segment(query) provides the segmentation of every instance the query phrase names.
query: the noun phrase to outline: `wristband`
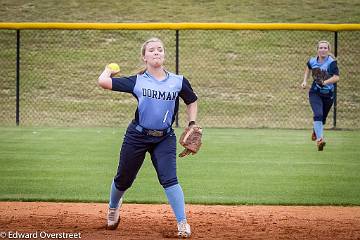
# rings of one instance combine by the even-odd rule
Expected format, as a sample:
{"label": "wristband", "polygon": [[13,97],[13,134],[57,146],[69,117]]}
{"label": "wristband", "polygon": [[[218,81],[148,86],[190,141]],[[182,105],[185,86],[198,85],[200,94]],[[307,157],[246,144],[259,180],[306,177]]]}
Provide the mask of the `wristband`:
{"label": "wristband", "polygon": [[190,121],[188,125],[189,127],[196,124],[195,121]]}

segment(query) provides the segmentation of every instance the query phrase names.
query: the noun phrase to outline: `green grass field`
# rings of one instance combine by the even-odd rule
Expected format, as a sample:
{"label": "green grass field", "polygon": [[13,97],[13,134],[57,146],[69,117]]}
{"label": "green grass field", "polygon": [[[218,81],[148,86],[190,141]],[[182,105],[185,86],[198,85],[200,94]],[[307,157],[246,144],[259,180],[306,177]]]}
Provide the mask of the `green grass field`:
{"label": "green grass field", "polygon": [[[321,38],[333,42],[334,32],[282,31],[180,31],[180,72],[189,78],[200,97],[199,122],[205,127],[204,144],[199,154],[178,161],[178,176],[184,190],[187,203],[212,204],[345,205],[360,205],[360,131],[326,131],[327,145],[324,152],[318,152],[310,138],[310,130],[282,130],[265,128],[311,128],[311,113],[305,92],[298,89],[308,56],[315,54],[314,45]],[[128,95],[105,92],[96,85],[96,80],[105,64],[114,61],[119,63],[124,74],[134,74],[139,62],[137,53],[142,42],[150,36],[162,37],[167,46],[167,68],[174,72],[175,31],[105,31],[27,30],[21,31],[21,93],[20,97],[21,127],[15,127],[15,30],[0,30],[0,37],[0,197],[0,201],[62,201],[107,202],[110,184],[117,167],[118,155],[124,132],[122,128],[102,128],[106,126],[125,126],[131,118],[135,107],[135,100]],[[0,4],[0,22],[225,22],[360,23],[360,3],[356,0],[302,1],[226,0],[193,1],[189,0],[122,1],[68,0],[62,1],[46,0],[2,0]],[[339,37],[339,59],[341,75],[338,92],[338,128],[359,128],[360,90],[358,60],[360,45],[359,32],[340,32]],[[126,202],[163,203],[166,199],[148,156],[133,186],[126,194]],[[206,128],[210,126],[261,129]],[[180,125],[184,124],[184,112],[182,107]],[[59,128],[70,124],[72,128]],[[328,121],[329,125],[332,118],[331,112]],[[175,129],[179,136],[181,130]]]}
{"label": "green grass field", "polygon": [[[204,129],[204,145],[198,155],[178,160],[178,175],[188,203],[219,204],[269,204],[292,205],[360,205],[360,161],[360,136],[358,131],[326,131],[328,144],[323,152],[318,152],[310,138],[309,131],[301,130],[249,129]],[[104,202],[108,201],[109,187],[116,170],[119,148],[122,141],[124,129],[106,128],[0,128],[1,133],[0,138],[0,200],[23,201],[59,201]],[[126,194],[126,202],[147,203],[159,203],[167,201],[148,156],[133,186]],[[176,129],[178,135],[181,129]]]}

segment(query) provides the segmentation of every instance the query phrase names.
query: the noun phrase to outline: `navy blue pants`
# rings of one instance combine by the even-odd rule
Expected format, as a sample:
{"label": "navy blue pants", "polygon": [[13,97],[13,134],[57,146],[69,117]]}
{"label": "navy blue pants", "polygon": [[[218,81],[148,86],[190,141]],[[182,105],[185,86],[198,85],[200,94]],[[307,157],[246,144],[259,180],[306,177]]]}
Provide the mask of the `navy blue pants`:
{"label": "navy blue pants", "polygon": [[178,183],[176,172],[176,137],[172,128],[165,135],[160,137],[147,135],[147,134],[136,129],[136,123],[132,122],[127,129],[121,149],[117,173],[114,179],[115,184],[118,190],[123,191],[127,190],[133,183],[139,170],[142,165],[145,158],[146,152],[150,153],[152,162],[157,174],[160,184],[165,188],[169,187]]}
{"label": "navy blue pants", "polygon": [[309,100],[313,113],[313,117],[314,121],[322,121],[324,125],[326,123],[326,119],[334,101],[332,94],[322,94],[315,92],[310,91],[309,94]]}

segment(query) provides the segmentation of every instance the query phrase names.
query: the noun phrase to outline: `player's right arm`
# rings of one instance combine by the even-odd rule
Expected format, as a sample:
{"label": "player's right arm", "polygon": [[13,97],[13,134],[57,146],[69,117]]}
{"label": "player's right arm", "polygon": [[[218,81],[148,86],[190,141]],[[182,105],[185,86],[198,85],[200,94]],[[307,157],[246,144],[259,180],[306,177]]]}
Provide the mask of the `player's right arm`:
{"label": "player's right arm", "polygon": [[304,77],[303,81],[301,85],[302,88],[305,88],[307,84],[307,80],[310,74],[310,68],[309,70],[308,66],[305,67]]}
{"label": "player's right arm", "polygon": [[305,89],[307,85],[307,79],[308,79],[311,72],[312,71],[311,62],[312,59],[310,59],[307,63],[305,69],[303,81],[301,85],[302,88]]}
{"label": "player's right arm", "polygon": [[112,70],[106,66],[104,70],[101,74],[98,79],[98,83],[102,88],[121,92],[133,93],[133,91],[136,81],[136,76],[124,77],[111,77],[119,72]]}
{"label": "player's right arm", "polygon": [[112,89],[112,82],[111,75],[114,74],[112,70],[106,66],[104,70],[100,75],[98,79],[98,85],[105,89]]}

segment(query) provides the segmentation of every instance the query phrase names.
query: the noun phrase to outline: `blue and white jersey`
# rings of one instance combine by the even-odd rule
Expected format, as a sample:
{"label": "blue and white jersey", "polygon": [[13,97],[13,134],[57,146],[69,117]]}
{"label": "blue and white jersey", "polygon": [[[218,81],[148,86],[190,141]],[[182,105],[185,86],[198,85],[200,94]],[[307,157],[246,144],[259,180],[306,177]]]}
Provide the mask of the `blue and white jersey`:
{"label": "blue and white jersey", "polygon": [[166,78],[160,81],[155,79],[152,75],[147,72],[145,73],[127,77],[112,77],[112,90],[115,91],[131,93],[138,100],[138,106],[135,113],[135,121],[141,126],[147,129],[160,130],[166,129],[172,126],[179,106],[179,97],[182,98],[186,105],[190,104],[196,101],[197,97],[187,79],[181,75],[177,75],[170,72],[166,72]]}
{"label": "blue and white jersey", "polygon": [[[321,70],[326,72],[329,76],[329,78],[333,76],[334,75],[339,75],[339,70],[337,66],[337,61],[335,60],[330,56],[328,56],[324,61],[320,63],[318,60],[318,57],[312,57],[307,63],[308,68],[311,70],[318,68]],[[334,84],[328,84],[322,87],[321,87],[315,83],[315,80],[312,84],[310,91],[311,90],[316,91],[320,90],[320,92],[324,92],[324,93],[328,92],[332,92],[334,88]]]}

